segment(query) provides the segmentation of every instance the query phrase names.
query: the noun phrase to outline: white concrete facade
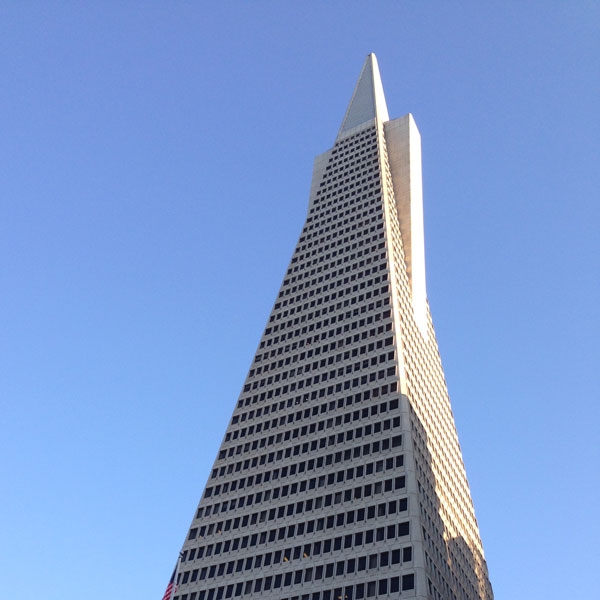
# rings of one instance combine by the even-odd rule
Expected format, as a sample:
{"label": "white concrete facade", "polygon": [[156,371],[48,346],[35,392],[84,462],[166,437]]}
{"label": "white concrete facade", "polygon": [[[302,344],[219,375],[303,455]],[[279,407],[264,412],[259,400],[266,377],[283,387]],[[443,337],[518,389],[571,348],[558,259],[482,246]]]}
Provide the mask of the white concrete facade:
{"label": "white concrete facade", "polygon": [[229,598],[258,598],[284,600],[361,600],[365,598],[427,598],[450,600],[494,600],[484,557],[427,302],[424,253],[420,134],[411,115],[389,121],[376,58],[368,55],[333,147],[315,159],[307,218],[185,541],[175,600],[219,600]]}

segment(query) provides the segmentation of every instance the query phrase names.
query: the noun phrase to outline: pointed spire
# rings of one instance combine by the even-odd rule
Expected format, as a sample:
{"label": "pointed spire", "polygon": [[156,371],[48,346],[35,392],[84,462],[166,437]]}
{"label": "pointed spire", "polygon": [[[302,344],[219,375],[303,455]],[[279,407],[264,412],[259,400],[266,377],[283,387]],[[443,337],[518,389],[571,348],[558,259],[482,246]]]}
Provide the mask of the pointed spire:
{"label": "pointed spire", "polygon": [[376,56],[373,52],[367,56],[338,134],[338,138],[346,131],[355,127],[376,117],[383,122],[387,122],[389,118]]}

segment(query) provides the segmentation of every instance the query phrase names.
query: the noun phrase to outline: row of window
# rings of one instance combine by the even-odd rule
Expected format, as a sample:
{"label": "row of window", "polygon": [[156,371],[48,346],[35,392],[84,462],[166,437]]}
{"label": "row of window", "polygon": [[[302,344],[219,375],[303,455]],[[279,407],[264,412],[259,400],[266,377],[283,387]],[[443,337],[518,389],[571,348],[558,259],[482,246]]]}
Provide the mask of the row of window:
{"label": "row of window", "polygon": [[[312,377],[318,378],[314,383],[348,375],[354,372],[360,371],[395,358],[393,353],[387,357],[384,353],[378,357],[374,357],[353,363],[349,362],[351,350],[344,352],[314,361],[307,360],[307,362],[275,374],[266,376],[251,383],[247,383],[243,389],[244,393],[276,383],[297,377],[303,374],[307,374],[313,371],[321,371]],[[368,325],[374,321],[378,321],[389,316],[375,315],[361,320]],[[349,364],[335,368],[328,372],[325,368],[335,366],[335,362],[340,363],[345,361]],[[382,326],[382,333],[391,329],[391,323]],[[344,333],[358,327],[351,327],[347,324],[343,329]]]}
{"label": "row of window", "polygon": [[[341,221],[337,216],[326,218],[322,218],[315,222],[312,229],[304,233],[306,228],[303,229],[303,233],[299,239],[299,243],[305,242],[315,238],[321,237],[324,233],[333,232],[338,230],[347,231],[354,231],[360,228],[366,227],[371,223],[375,223],[381,219],[381,214],[369,217],[369,211],[364,211],[356,216],[348,217]],[[368,190],[374,190],[376,185],[380,186],[379,177],[376,173],[375,175],[366,175],[360,182],[348,183],[342,191],[344,192],[348,191],[354,195],[364,194],[366,200]]]}
{"label": "row of window", "polygon": [[[270,369],[276,368],[272,365],[276,364],[278,368],[324,354],[339,348],[336,341],[322,345],[316,345],[308,347],[302,347],[301,351],[268,364]],[[277,350],[273,350],[262,353],[257,353],[253,363],[258,363],[268,359],[297,350],[299,346],[293,347],[289,344]],[[377,309],[389,304],[389,298],[384,298],[353,310],[358,311],[355,316],[369,310]],[[347,350],[350,354],[348,358],[353,358],[375,350],[374,342],[362,346]],[[323,310],[324,315],[328,309],[330,311],[336,308],[334,304]],[[348,299],[343,303],[345,307],[350,304],[351,300]],[[391,339],[387,346],[392,344]],[[341,306],[341,302],[336,306]]]}
{"label": "row of window", "polygon": [[[332,208],[323,212],[317,216],[310,216],[307,220],[302,232],[303,235],[318,228],[325,224],[328,224],[336,221],[340,224],[344,226],[359,219],[363,219],[378,212],[381,212],[381,207],[377,199],[366,194],[363,196],[357,196],[342,205],[338,208]],[[302,265],[301,269],[295,269],[295,271],[306,269],[308,265]],[[345,256],[343,262],[349,262],[349,257]],[[330,267],[336,264],[335,260],[332,264],[325,266]],[[291,269],[286,272],[290,275]],[[342,261],[336,263],[340,265]]]}
{"label": "row of window", "polygon": [[[381,542],[390,541],[409,536],[410,532],[409,521],[388,525],[348,534],[331,539],[310,543],[305,543],[303,553],[309,556],[317,556],[365,546]],[[196,559],[208,558],[212,556],[217,556],[242,549],[250,548],[267,543],[266,541],[259,541],[257,533],[253,535],[208,545],[197,548]],[[300,534],[293,533],[297,525],[292,525],[273,530],[277,537],[269,541],[269,543],[285,540]],[[283,551],[275,551],[275,553],[267,553],[274,556],[278,555],[279,559],[269,563],[275,566],[283,560],[283,555],[278,553]],[[285,535],[291,531],[292,535]],[[272,532],[268,532],[270,537]]]}
{"label": "row of window", "polygon": [[[338,403],[331,401],[305,409],[290,413],[284,416],[238,429],[230,430],[226,435],[225,442],[231,441],[256,434],[266,430],[304,421],[308,421],[335,408],[336,404],[339,404],[338,408],[344,408],[344,402]],[[359,409],[322,420],[316,423],[312,422],[308,425],[303,425],[299,432],[302,436],[320,431],[327,427],[339,426],[343,423],[347,424],[360,418],[367,419],[381,413],[387,412],[388,403],[384,402],[380,404],[374,404],[370,407]],[[291,438],[286,432],[285,437],[276,438],[268,443],[284,441]],[[264,412],[255,416],[259,417],[270,413],[267,405]],[[264,426],[266,422],[271,424],[268,426]],[[253,414],[248,420],[253,419]],[[291,437],[297,437],[294,433]],[[328,409],[330,405],[334,406]]]}
{"label": "row of window", "polygon": [[[368,401],[371,397],[370,390],[364,392],[324,403],[292,413],[294,421],[308,420],[312,417],[342,409],[364,401]],[[336,415],[333,422],[337,426],[355,419],[354,414],[359,411],[361,418],[367,419],[381,414],[394,411],[399,407],[399,401],[396,397],[387,402],[375,403],[360,410]],[[264,415],[291,407],[300,402],[300,397],[265,406]],[[262,416],[262,409],[260,408],[255,411],[242,414],[242,421],[251,420],[256,416],[258,418]],[[235,463],[235,470],[239,472],[238,464],[246,468],[257,465],[253,458]],[[278,434],[270,443],[278,443],[284,439]],[[238,414],[232,418],[232,424],[238,423]],[[228,474],[233,472],[233,463],[227,469]],[[314,429],[311,424],[308,429],[308,433],[313,433]],[[255,432],[262,431],[256,425]],[[345,415],[351,415],[351,419]]]}
{"label": "row of window", "polygon": [[[358,245],[365,245],[372,241],[381,241],[383,230],[383,223],[379,223],[369,227],[354,225],[327,234],[298,246],[296,251],[299,255],[305,251],[312,250],[326,251],[333,246],[340,246],[356,240]],[[374,194],[379,199],[380,189],[379,185],[368,194]],[[376,232],[380,233],[375,235],[371,239],[371,234],[375,234]]]}
{"label": "row of window", "polygon": [[[324,245],[326,246],[311,249],[305,253],[297,249],[291,260],[290,265],[300,264],[298,265],[309,264],[329,255],[324,253],[331,251],[331,256],[337,255],[341,256],[348,255],[353,251],[366,253],[385,248],[385,240],[382,241],[382,236],[379,234],[356,242],[348,240]],[[347,242],[345,247],[340,245]],[[276,303],[275,308],[279,308]]]}
{"label": "row of window", "polygon": [[[319,219],[314,221],[312,225],[303,229],[298,243],[308,242],[313,239],[317,240],[323,237],[326,233],[340,231],[346,232],[353,231],[369,227],[372,223],[376,223],[381,220],[382,216],[381,211],[377,205],[378,203],[377,199],[373,197],[369,198],[368,190],[375,187],[375,183],[364,185],[366,181],[362,185],[362,189],[357,190],[357,193],[365,192],[363,197],[365,209],[359,212],[352,210],[347,212],[355,212],[355,214],[344,217],[340,214],[331,216],[326,218],[324,216]],[[367,182],[378,178],[374,176],[366,178]]]}
{"label": "row of window", "polygon": [[[350,267],[335,272],[335,276],[327,273],[317,276],[312,279],[297,283],[288,289],[283,289],[289,282],[289,278],[284,281],[282,290],[279,294],[280,297],[302,291],[302,290],[311,288],[324,282],[332,279],[336,279],[328,284],[324,284],[321,289],[319,287],[317,293],[345,285],[351,282],[359,280],[386,269],[387,264],[383,262],[380,266],[367,268],[360,271],[356,271]],[[353,273],[349,275],[345,275],[346,272]],[[386,280],[385,276],[382,280]],[[375,279],[375,283],[379,282]]]}
{"label": "row of window", "polygon": [[[323,437],[287,448],[288,456],[297,456],[304,453],[340,444],[371,435],[374,427],[381,428],[381,422],[367,425]],[[271,446],[276,439],[271,436],[264,437],[219,451],[218,460],[223,460],[227,457],[253,451],[257,449]],[[302,427],[297,427],[282,433],[282,440],[296,439],[300,434]],[[383,420],[383,430],[401,426],[397,416],[392,423]],[[263,464],[273,461],[274,452],[262,455],[259,459],[258,464]],[[285,421],[276,425],[282,427],[289,424],[286,417],[281,417]],[[320,431],[325,428],[327,420],[322,420],[323,426],[317,429]],[[384,396],[383,388],[389,387],[383,385],[381,392]],[[353,411],[360,415],[362,411]],[[372,394],[375,399],[379,394]],[[279,452],[284,452],[283,448]]]}
{"label": "row of window", "polygon": [[[341,483],[382,471],[384,461],[380,460],[339,471],[329,475],[293,483],[288,486],[284,486],[250,494],[246,496],[228,499],[221,503],[217,503],[213,506],[212,515],[220,514],[263,503],[281,498],[332,485],[336,482]],[[303,511],[308,512],[344,502],[348,502],[361,497],[360,491],[348,489],[303,501],[298,502],[296,506],[301,506]],[[242,526],[254,525],[258,522],[262,523],[266,520],[267,510],[239,517],[242,521]],[[403,467],[403,454],[385,459],[386,468],[394,470]],[[211,506],[198,508],[196,519],[211,516]],[[212,523],[206,531],[206,535],[211,535],[216,529],[219,533],[223,526]],[[374,482],[375,495],[381,493],[382,487],[381,482]],[[370,483],[363,490],[362,495],[369,497],[372,491]],[[200,536],[204,536],[205,527],[200,529]],[[388,483],[387,487],[386,491],[390,491],[392,483]],[[276,509],[269,509],[269,521],[271,512]]]}
{"label": "row of window", "polygon": [[[302,402],[305,403],[315,400],[319,397],[325,397],[327,393],[320,390],[314,390],[311,392],[306,392],[293,398],[288,398],[287,401],[282,400],[271,405],[273,410],[275,406],[279,406],[279,410],[283,409],[282,403],[289,408]],[[258,402],[268,399],[268,392],[260,392],[262,393],[240,398],[236,408],[238,409],[249,406]],[[365,390],[365,392],[357,392],[344,398],[337,398],[342,407],[344,402],[348,405],[352,404],[352,398],[356,398],[356,402],[362,401],[361,399],[368,400],[371,396],[371,390]],[[393,337],[389,337],[385,339],[380,339],[367,345],[370,348],[381,349],[393,345]],[[340,347],[344,346],[343,340],[339,340],[338,342],[334,341],[330,344],[331,348]],[[232,423],[237,422],[233,420],[240,414],[238,410],[238,414],[232,418]],[[364,397],[365,393],[369,396]]]}
{"label": "row of window", "polygon": [[[315,320],[314,315],[309,315],[293,317],[286,321],[281,323],[277,323],[265,329],[265,335],[281,331],[308,321],[307,330],[302,333],[311,332],[337,323],[341,323],[352,318],[352,311],[340,312],[336,312],[329,317],[319,320]],[[363,322],[355,321],[356,325],[352,324],[353,331],[358,327],[362,327],[373,322],[373,320],[378,321],[389,316],[378,313],[373,313],[363,319]],[[341,280],[343,285],[361,278],[360,276],[349,276]],[[365,277],[377,271],[375,270],[367,269],[363,272]],[[382,282],[387,280],[387,274],[381,277]],[[376,270],[385,270],[387,265],[383,264],[381,269]],[[314,283],[316,284],[320,278],[315,278]],[[377,280],[373,280],[375,284],[381,282]],[[367,317],[372,320],[366,321]]]}
{"label": "row of window", "polygon": [[[408,546],[388,551],[355,557],[348,560],[342,560],[297,570],[293,572],[293,585],[306,584],[331,578],[354,574],[407,563],[412,561],[412,546]],[[302,547],[298,546],[297,548],[238,559],[205,567],[187,570],[182,573],[180,580],[181,584],[193,583],[235,574],[254,569],[262,569],[271,565],[285,564],[291,562],[293,550],[299,550],[297,560],[312,559],[314,555],[309,555],[304,551],[301,558]],[[283,576],[287,577],[288,573]]]}
{"label": "row of window", "polygon": [[295,325],[306,322],[314,323],[314,320],[322,316],[325,317],[331,312],[331,319],[323,324],[326,326],[339,320],[349,320],[353,317],[355,317],[369,313],[375,315],[374,309],[378,308],[387,303],[382,300],[344,311],[344,308],[349,308],[351,304],[350,299],[346,299],[345,303],[341,301],[336,304],[332,304],[321,309],[317,309],[313,312],[306,313],[302,314],[301,307],[286,309],[281,313],[274,313],[277,319],[289,316],[293,317],[297,311],[300,316],[295,317],[291,322]]}
{"label": "row of window", "polygon": [[[231,511],[260,502],[267,501],[259,491],[256,495],[252,494],[227,500],[199,508],[196,518],[206,517]],[[387,471],[401,468],[404,463],[404,456],[401,454],[374,462],[347,468],[344,475],[340,476],[341,480],[349,481],[355,477],[361,477],[364,473],[369,474]],[[352,457],[352,451],[348,449],[344,451],[290,465],[286,475],[294,476],[301,473],[313,471],[317,468],[322,468],[323,464],[332,464],[332,460],[335,456],[334,463],[349,461],[356,462]],[[305,491],[307,486],[300,483],[295,489],[301,492]],[[312,499],[307,501],[311,505],[305,510],[312,510]],[[321,508],[317,504],[316,509]],[[283,468],[281,474],[283,478]]]}
{"label": "row of window", "polygon": [[[212,535],[257,525],[261,523],[270,522],[296,515],[300,515],[306,513],[342,503],[343,491],[336,493],[269,509],[247,515],[236,517],[208,525],[191,528],[187,540],[206,537]],[[316,520],[315,531],[346,526],[383,517],[390,516],[407,511],[407,498],[401,498],[357,509],[340,512],[336,514],[321,517]],[[404,480],[397,478],[394,482],[399,490],[404,487]],[[312,529],[306,533],[312,533]]]}
{"label": "row of window", "polygon": [[[324,517],[301,522],[228,540],[214,544],[215,554],[219,554],[222,548],[223,552],[236,551],[239,547],[243,549],[295,537],[307,535],[320,531],[325,531],[338,527],[337,521],[343,522],[351,517],[344,516],[352,512],[352,520],[357,515],[357,511],[350,511],[346,513],[338,513],[342,516],[331,521]],[[373,485],[364,486],[364,497],[397,491],[405,488],[405,479],[403,475],[389,480],[377,482]],[[213,544],[198,549],[199,559],[206,548],[206,556],[211,556]],[[198,535],[198,528],[194,527],[189,532],[188,541],[194,540]],[[408,522],[399,527],[399,535],[408,535]],[[387,539],[395,539],[394,524],[388,527]],[[377,537],[377,541],[386,539],[385,526],[381,530],[381,538]],[[356,498],[361,498],[363,494],[363,487],[354,488],[354,492],[361,492]],[[406,503],[399,501],[398,507],[406,510]],[[346,490],[352,498],[352,490]],[[405,528],[406,532],[401,534],[400,530]],[[353,547],[351,543],[346,547]],[[376,533],[379,537],[379,528]],[[215,533],[220,534],[220,529]]]}
{"label": "row of window", "polygon": [[342,200],[363,194],[367,191],[372,190],[376,193],[380,188],[380,180],[379,173],[373,174],[368,173],[361,176],[361,181],[355,180],[351,182],[332,182],[322,181],[320,185],[322,186],[320,190],[321,195],[325,194],[327,198],[331,197],[335,197],[340,204]]}
{"label": "row of window", "polygon": [[[237,489],[242,489],[288,477],[294,477],[303,473],[319,469],[330,464],[348,461],[355,462],[357,459],[400,447],[402,443],[401,434],[388,439],[377,440],[323,456],[297,463],[289,464],[283,467],[261,472],[255,475],[246,476],[223,484],[222,492],[233,491]],[[262,457],[268,457],[266,462],[271,463],[287,459],[292,456],[292,446],[268,454],[262,455],[257,465],[266,464]],[[386,426],[388,419],[384,422],[376,422],[365,426],[365,430],[377,430],[367,435],[375,435],[381,432],[382,423],[384,427],[384,431],[391,428]],[[307,442],[302,444],[298,454],[304,454],[317,449]],[[362,476],[363,466],[359,465],[356,467],[357,477]],[[344,477],[340,472],[337,477],[339,481],[343,481]],[[392,422],[399,424],[400,417],[395,417]],[[222,491],[216,489],[220,486],[215,486],[215,496]],[[365,468],[368,474],[368,464]],[[320,438],[330,440],[332,436],[328,438]],[[328,477],[335,475],[330,473]],[[338,434],[337,440],[341,439]]]}
{"label": "row of window", "polygon": [[[362,408],[335,417],[331,417],[306,425],[300,426],[282,433],[282,437],[275,438],[271,436],[256,439],[257,448],[292,439],[336,426],[358,421],[362,418],[367,419],[381,411]],[[319,406],[315,406],[312,411],[307,409],[289,413],[285,416],[267,420],[254,426],[245,427],[231,431],[226,435],[225,442],[233,441],[267,431],[307,420],[318,415],[319,411],[315,410],[321,407],[321,415],[326,412],[327,403],[323,403]],[[229,452],[227,446],[219,452],[218,458],[225,458]],[[370,435],[370,430],[365,430],[365,435]],[[389,373],[390,377],[396,373]],[[381,403],[385,405],[387,411],[387,403]],[[380,408],[377,404],[373,406]],[[263,443],[263,439],[267,441]]]}
{"label": "row of window", "polygon": [[[368,401],[397,391],[397,382],[392,382],[391,384],[365,390],[361,392],[356,392],[343,398],[337,398],[338,407],[344,406],[344,402],[348,406],[355,402]],[[299,403],[302,398],[303,403],[334,395],[334,391],[341,392],[341,383],[339,388],[333,385],[308,392],[294,398],[288,398],[287,403],[288,407]],[[269,396],[266,391],[264,394],[258,394],[253,397],[241,398],[237,407],[246,406],[259,400],[263,400]],[[379,340],[376,347],[392,345],[392,337],[385,340]],[[279,405],[281,408],[281,403],[286,401],[279,401]],[[330,401],[330,406],[335,401]],[[247,451],[251,448],[248,446]]]}
{"label": "row of window", "polygon": [[[357,285],[340,290],[334,291],[330,294],[322,295],[307,292],[290,298],[282,299],[276,302],[275,306],[285,310],[289,305],[289,310],[303,311],[321,306],[328,309],[328,311],[333,310],[333,301],[345,297],[344,306],[359,304],[365,300],[369,300],[374,295],[379,295],[379,292],[373,295],[372,284],[367,283],[368,293],[353,296],[358,289]],[[381,247],[385,246],[385,242],[380,241],[377,247]],[[353,249],[358,245],[356,243],[348,247]],[[319,286],[319,292],[324,291]],[[298,307],[292,306],[298,302]],[[312,299],[308,300],[309,294]],[[330,289],[328,285],[326,291]],[[304,304],[300,304],[304,300]],[[329,246],[324,247],[329,249]]]}
{"label": "row of window", "polygon": [[[339,315],[334,315],[330,318],[308,324],[282,335],[276,338],[283,340],[312,332],[335,323],[345,321],[347,317],[346,313]],[[337,335],[362,327],[375,321],[379,321],[387,317],[377,313],[369,316],[373,317],[369,323],[364,320],[356,320],[347,324],[342,328],[338,327]],[[294,325],[296,321],[304,321],[299,316],[294,319],[291,319],[285,323],[274,325],[265,329],[265,337]],[[317,288],[316,293],[338,287],[361,278],[356,276],[350,276],[338,280],[329,284],[325,284],[322,288]],[[389,279],[386,272],[385,274],[360,284],[355,284],[351,289],[353,292],[360,289],[364,289],[368,286],[374,286]],[[322,332],[320,336],[316,335],[313,341],[317,341],[320,338],[332,337],[332,333],[324,334]],[[348,288],[344,291],[338,296],[343,296],[350,288]],[[298,287],[305,285],[301,284]]]}
{"label": "row of window", "polygon": [[[262,473],[253,476],[205,488],[204,499],[230,492],[270,481],[271,477],[271,471],[265,473],[264,478]],[[392,448],[399,448],[402,444],[402,436],[398,435],[391,438],[386,438],[352,448],[352,455],[353,459],[383,452],[387,452]],[[327,475],[323,475],[291,484],[293,492],[308,490],[330,485],[329,480],[335,473]],[[282,489],[276,488],[265,491],[261,500],[257,498],[255,501],[266,501],[271,497],[277,499],[280,493],[283,497],[288,493],[286,484]],[[357,474],[363,471],[363,465],[358,465],[355,469]],[[338,476],[343,482],[343,470],[338,472]]]}
{"label": "row of window", "polygon": [[[308,259],[300,263],[292,259],[286,275],[290,275],[299,271],[298,277],[312,276],[344,264],[350,263],[349,269],[359,269],[380,260],[387,262],[387,254],[384,252],[378,254],[379,245],[371,245],[351,253],[349,248],[346,252],[339,250],[333,250],[324,255],[319,256],[312,259]],[[295,309],[281,313],[274,312],[274,320],[280,318],[280,315],[286,316],[295,313]],[[372,256],[368,256],[373,252],[378,252]],[[275,304],[275,310],[280,308]],[[297,276],[291,276],[293,280]],[[306,274],[302,272],[306,270]]]}
{"label": "row of window", "polygon": [[[365,358],[352,363],[351,350],[347,350],[333,355],[333,353],[326,357],[312,361],[305,353],[305,361],[303,365],[302,360],[298,366],[292,366],[291,370],[286,370],[281,372],[281,378],[294,377],[301,374],[320,369],[324,369],[343,362],[347,364],[343,368],[346,374],[382,364],[388,361],[393,361],[395,356],[394,351]],[[256,376],[284,366],[284,359],[277,360],[256,369]],[[286,366],[296,364],[291,362],[291,357],[288,357],[285,362],[288,362]],[[253,369],[248,377],[253,377],[255,369]],[[356,349],[356,355],[358,355],[358,349]],[[345,373],[339,373],[339,366],[338,373],[340,375]]]}
{"label": "row of window", "polygon": [[[355,326],[356,321],[343,327],[332,328],[326,331],[309,336],[305,339],[299,341],[302,347],[306,347],[307,343],[310,344],[325,340],[359,328],[358,324]],[[308,325],[283,334],[261,340],[259,347],[260,349],[286,341],[296,337],[310,333]],[[391,324],[372,329],[346,338],[346,344],[356,343],[378,334],[391,330]],[[348,288],[341,291],[340,295],[347,293],[353,293],[371,286],[375,282],[387,279],[387,273],[385,276],[377,277],[373,280],[352,286],[352,289]],[[377,287],[366,293],[364,297],[369,298],[388,293],[389,287],[386,285],[381,288]],[[305,292],[309,296],[314,295],[315,291]]]}
{"label": "row of window", "polygon": [[[212,469],[211,479],[224,476],[254,468],[278,460],[292,457],[292,447],[287,447],[261,456],[257,456]],[[324,426],[319,425],[319,431],[339,426],[343,423],[347,424],[360,418],[368,420],[379,414],[385,414],[388,410],[388,403],[384,402],[379,405],[374,404],[371,409],[367,408],[327,419]],[[307,470],[317,469],[324,465],[332,464],[333,457],[342,452],[310,459]],[[291,434],[291,429],[269,437],[267,442],[268,446],[286,441],[296,436]],[[317,424],[314,423],[300,427],[300,438],[313,434],[317,429]],[[371,435],[372,427],[377,434],[380,430],[381,422],[373,422],[366,426],[365,435]],[[298,465],[298,472],[302,473],[305,469],[305,463],[301,461]],[[398,407],[398,400],[390,402],[390,411]],[[290,465],[291,474],[295,474],[296,465]]]}
{"label": "row of window", "polygon": [[[414,573],[362,583],[294,596],[282,600],[361,600],[365,598],[388,597],[399,597],[401,592],[415,589]],[[263,578],[220,587],[189,594],[176,595],[173,600],[220,600],[233,597],[248,596],[254,593],[291,586],[280,575],[265,577],[263,585]]]}
{"label": "row of window", "polygon": [[[309,217],[302,231],[302,235],[319,229],[324,225],[332,223],[338,225],[347,225],[358,220],[364,219],[375,212],[377,207],[373,206],[373,201],[366,201],[360,204],[355,201],[352,207],[344,211],[332,211],[329,216],[323,213],[315,217]],[[365,178],[360,184],[363,185],[377,178],[377,176],[372,175]],[[366,185],[364,189],[369,189]]]}
{"label": "row of window", "polygon": [[[334,177],[330,173],[329,177],[325,176],[320,183],[311,208],[323,208],[329,206],[342,205],[344,200],[360,196],[380,182],[378,168],[376,171],[371,164],[369,168],[357,169],[351,169],[341,173]],[[327,198],[332,198],[332,202],[325,205],[320,202],[319,196]],[[312,212],[308,215],[316,217],[322,216],[323,210],[319,213]],[[371,161],[374,157],[368,157],[367,160]]]}
{"label": "row of window", "polygon": [[329,160],[329,164],[326,166],[324,175],[320,187],[333,183],[343,177],[347,177],[350,174],[356,173],[359,177],[367,165],[369,166],[368,171],[371,173],[378,164],[377,146],[375,142],[368,146],[355,146],[349,148],[345,154],[348,158],[342,158],[340,154],[333,154],[333,149]]}

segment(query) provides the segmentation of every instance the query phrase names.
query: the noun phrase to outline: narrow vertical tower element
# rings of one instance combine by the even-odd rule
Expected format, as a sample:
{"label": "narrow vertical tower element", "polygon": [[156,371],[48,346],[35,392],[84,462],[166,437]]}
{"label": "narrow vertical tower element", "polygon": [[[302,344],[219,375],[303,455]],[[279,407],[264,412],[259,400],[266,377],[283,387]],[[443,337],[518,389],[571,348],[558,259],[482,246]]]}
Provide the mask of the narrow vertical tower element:
{"label": "narrow vertical tower element", "polygon": [[307,218],[185,541],[176,600],[219,600],[231,598],[258,598],[270,600],[358,600],[373,598],[406,598],[460,600],[493,600],[493,596],[426,297],[420,145],[420,136],[412,115],[389,121],[376,57],[368,55],[333,147],[315,159]]}

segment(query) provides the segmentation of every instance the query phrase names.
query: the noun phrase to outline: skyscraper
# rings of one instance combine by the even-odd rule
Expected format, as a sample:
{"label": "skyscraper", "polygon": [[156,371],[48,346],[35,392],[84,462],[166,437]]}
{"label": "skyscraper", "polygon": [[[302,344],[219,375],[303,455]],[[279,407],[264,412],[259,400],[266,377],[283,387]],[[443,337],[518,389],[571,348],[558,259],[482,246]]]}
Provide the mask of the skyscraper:
{"label": "skyscraper", "polygon": [[307,218],[183,546],[176,600],[216,600],[235,598],[307,600],[346,600],[395,597],[472,600],[493,598],[427,301],[425,275],[420,148],[420,136],[412,115],[389,120],[376,58],[372,53],[367,57],[333,147],[315,159]]}

